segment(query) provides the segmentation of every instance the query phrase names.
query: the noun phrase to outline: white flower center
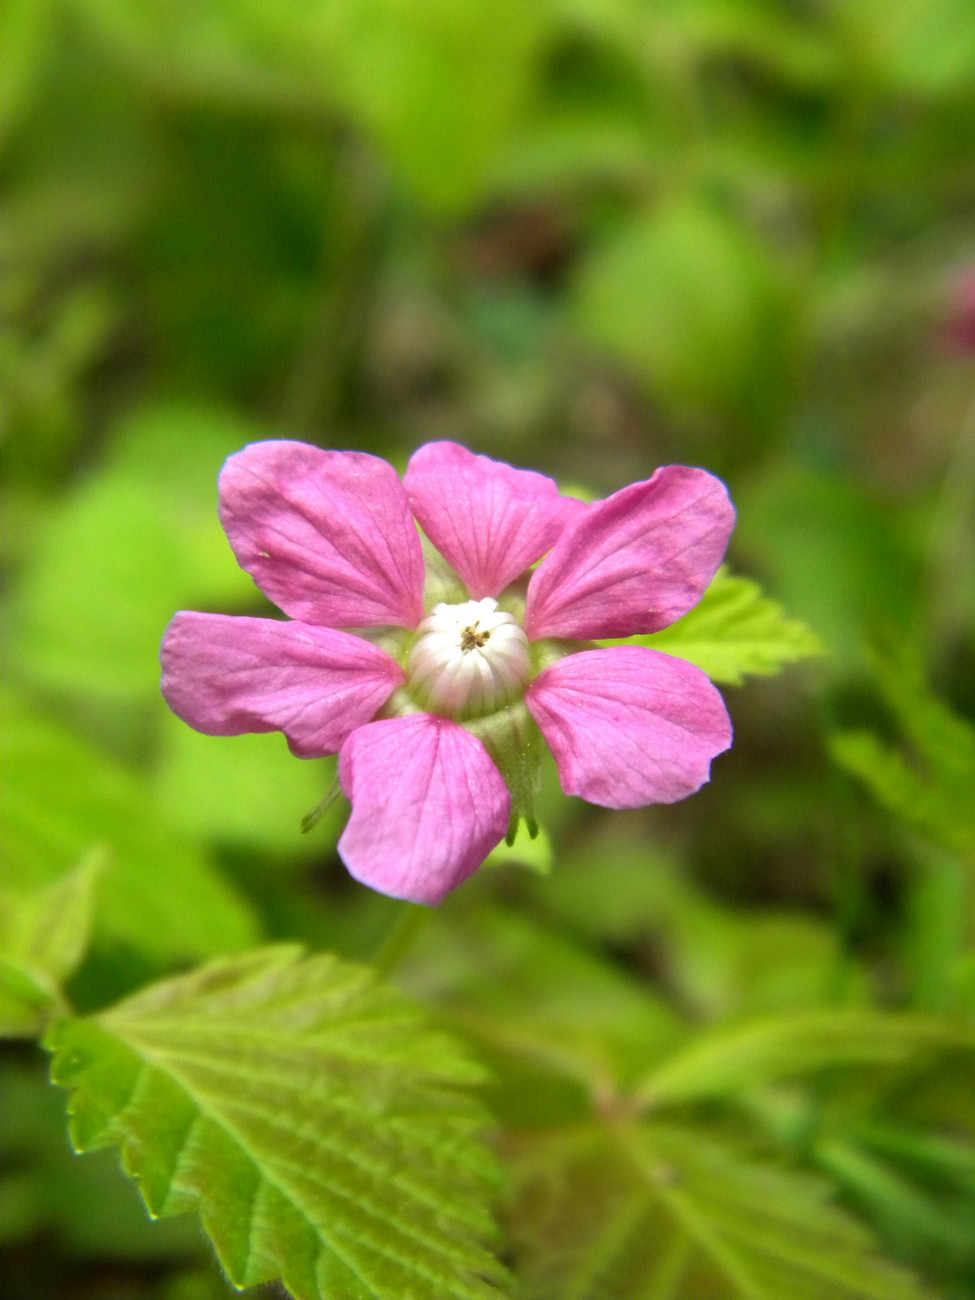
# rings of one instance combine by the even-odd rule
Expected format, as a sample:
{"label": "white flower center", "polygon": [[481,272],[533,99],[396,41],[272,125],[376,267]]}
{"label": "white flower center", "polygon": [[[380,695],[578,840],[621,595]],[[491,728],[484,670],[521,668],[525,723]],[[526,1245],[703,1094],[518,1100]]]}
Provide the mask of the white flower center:
{"label": "white flower center", "polygon": [[411,692],[420,704],[454,718],[472,718],[492,713],[519,698],[532,673],[527,637],[513,616],[498,609],[496,600],[488,597],[478,601],[436,605],[418,627],[408,666]]}

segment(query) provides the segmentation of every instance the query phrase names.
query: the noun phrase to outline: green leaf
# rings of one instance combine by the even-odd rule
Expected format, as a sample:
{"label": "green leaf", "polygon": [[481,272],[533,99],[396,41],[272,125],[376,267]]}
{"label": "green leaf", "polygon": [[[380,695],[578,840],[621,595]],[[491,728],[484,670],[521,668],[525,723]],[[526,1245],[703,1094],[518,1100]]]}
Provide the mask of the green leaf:
{"label": "green leaf", "polygon": [[[59,1248],[86,1259],[132,1261],[189,1260],[206,1248],[197,1224],[188,1216],[155,1223],[148,1219],[134,1183],[124,1175],[114,1151],[95,1152],[84,1161],[77,1159],[64,1135],[64,1095],[48,1083],[44,1061],[35,1052],[28,1057],[9,1056],[0,1067],[0,1249],[57,1237]],[[45,1295],[62,1294],[53,1280]],[[228,1293],[216,1267],[212,1268],[222,1287],[223,1300]]]}
{"label": "green leaf", "polygon": [[518,1190],[510,1215],[515,1265],[527,1300],[713,1300],[920,1300],[923,1291],[909,1274],[876,1256],[870,1236],[855,1219],[830,1204],[827,1182],[757,1158],[705,1128],[617,1123],[524,1140],[513,1153]]}
{"label": "green leaf", "polygon": [[636,1088],[637,1099],[645,1105],[659,1106],[740,1091],[786,1077],[837,1065],[864,1064],[896,1065],[927,1051],[961,1046],[975,1050],[975,1029],[965,1023],[942,1017],[888,1013],[873,1010],[825,1008],[766,1016],[731,1025],[723,1024],[698,1034],[689,1045],[662,1062]]}
{"label": "green leaf", "polygon": [[640,643],[690,661],[700,667],[716,682],[738,685],[748,675],[774,676],[788,663],[824,653],[824,648],[818,637],[802,621],[788,617],[777,603],[763,596],[758,585],[747,579],[731,575],[723,568],[718,573],[699,604],[675,624],[663,631],[635,639]]}
{"label": "green leaf", "polygon": [[861,672],[864,647],[876,627],[910,630],[916,619],[917,564],[908,539],[906,514],[868,488],[840,474],[815,471],[785,458],[769,461],[735,491],[739,511],[736,542],[743,552],[761,557],[762,572],[785,606],[813,626],[829,648],[833,666]]}
{"label": "green leaf", "polygon": [[464,1089],[483,1077],[449,1037],[433,1029],[399,993],[376,983],[372,972],[325,955],[304,958],[296,946],[280,946],[227,959],[154,986],[90,1019],[59,1022],[49,1034],[54,1082],[71,1089],[71,1137],[78,1152],[118,1144],[125,1169],[136,1179],[151,1215],[162,1216],[197,1209],[231,1281],[239,1288],[279,1278],[298,1300],[443,1300],[490,1300],[504,1293],[505,1273],[484,1247],[494,1230],[486,1205],[497,1173],[479,1134],[487,1116]]}
{"label": "green leaf", "polygon": [[32,892],[4,890],[0,893],[0,1035],[33,1035],[42,1032],[48,1013],[60,1004],[60,986],[79,964],[86,951],[91,926],[94,884],[103,864],[103,855],[95,852],[71,873]]}
{"label": "green leaf", "polygon": [[48,52],[52,27],[52,16],[48,0],[4,0],[0,7],[0,41],[5,51],[5,75],[0,81],[0,144],[5,145],[33,99]]}
{"label": "green leaf", "polygon": [[321,857],[325,846],[336,842],[347,811],[339,800],[329,812],[326,825],[319,823],[313,836],[301,834],[302,819],[322,798],[336,780],[335,759],[296,761],[280,734],[248,734],[230,737],[203,736],[169,713],[162,719],[160,759],[152,782],[160,804],[172,825],[192,836],[224,844],[243,845],[291,859]]}
{"label": "green leaf", "polygon": [[791,907],[734,907],[720,902],[697,886],[672,851],[638,833],[627,838],[615,825],[561,855],[557,873],[533,890],[535,904],[578,933],[621,949],[639,950],[649,944],[668,973],[668,987],[685,1009],[706,1021],[737,1015],[819,1006],[829,999],[836,959],[836,935],[825,921]]}
{"label": "green leaf", "polygon": [[971,798],[975,783],[975,729],[934,695],[926,685],[919,669],[907,653],[899,653],[874,660],[875,680],[911,747],[907,752],[888,744],[869,731],[843,731],[832,738],[831,750],[838,763],[864,783],[878,801],[906,825],[947,849],[964,854],[975,853],[975,807]]}
{"label": "green leaf", "polygon": [[874,66],[873,74],[883,77],[895,92],[935,98],[963,94],[969,91],[975,74],[975,29],[968,0],[858,0],[848,9],[847,18],[853,17],[860,29],[857,35]]}
{"label": "green leaf", "polygon": [[13,887],[30,890],[60,876],[94,846],[104,844],[109,856],[98,893],[94,927],[98,936],[131,945],[149,955],[166,958],[204,957],[255,943],[259,929],[248,904],[191,842],[172,829],[161,817],[143,780],[113,759],[53,721],[26,709],[13,699],[4,699],[2,762],[6,779],[0,783],[0,817],[5,829],[5,877]]}
{"label": "green leaf", "polygon": [[255,437],[254,427],[212,410],[175,406],[149,409],[120,429],[100,468],[57,507],[22,577],[11,615],[11,661],[20,674],[45,688],[98,699],[112,706],[158,700],[158,648],[165,626],[178,608],[243,607],[257,596],[248,577],[237,567],[217,516],[216,478],[225,457]]}
{"label": "green leaf", "polygon": [[261,104],[318,119],[324,110],[341,111],[370,133],[421,200],[447,210],[464,205],[479,188],[484,170],[513,124],[527,95],[540,22],[535,7],[516,0],[496,0],[488,7],[449,0],[333,0],[327,5],[288,0],[269,5],[260,0],[216,0],[206,6],[174,6],[166,0],[81,0],[87,17],[105,39],[147,79],[204,100],[255,106]]}
{"label": "green leaf", "polygon": [[[953,1136],[951,1143],[943,1141],[958,1164],[967,1159],[969,1186],[961,1195],[951,1184],[950,1169],[936,1169],[936,1177],[927,1183],[908,1176],[905,1171],[864,1144],[837,1136],[815,1143],[815,1158],[818,1165],[829,1173],[842,1187],[847,1196],[869,1213],[884,1237],[895,1244],[899,1254],[906,1254],[943,1265],[947,1260],[956,1269],[965,1269],[975,1262],[975,1239],[970,1228],[975,1218],[975,1200],[972,1183],[972,1148]],[[939,1139],[926,1137],[932,1145]]]}
{"label": "green leaf", "polygon": [[692,194],[635,214],[591,250],[579,269],[572,312],[582,334],[629,366],[664,403],[682,415],[706,416],[749,425],[751,436],[777,416],[789,371],[786,276],[742,219]]}
{"label": "green leaf", "polygon": [[654,988],[596,952],[510,908],[494,906],[482,899],[465,914],[455,906],[448,924],[431,926],[403,969],[402,977],[473,1034],[484,1048],[511,1061],[521,1061],[581,1085],[593,1096],[643,1075],[650,1063],[687,1033],[675,1011]]}

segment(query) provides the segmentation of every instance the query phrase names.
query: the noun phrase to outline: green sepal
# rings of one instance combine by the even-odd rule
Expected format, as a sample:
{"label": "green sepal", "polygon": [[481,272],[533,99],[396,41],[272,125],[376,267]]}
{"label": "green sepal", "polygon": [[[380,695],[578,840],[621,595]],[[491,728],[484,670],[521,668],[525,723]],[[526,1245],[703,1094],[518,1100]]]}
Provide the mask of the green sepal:
{"label": "green sepal", "polygon": [[541,732],[524,702],[518,702],[488,716],[468,721],[463,725],[484,744],[511,792],[511,818],[505,842],[510,846],[514,841],[520,822],[524,821],[532,839],[539,832],[534,812],[535,797],[539,787],[541,761],[544,750]]}

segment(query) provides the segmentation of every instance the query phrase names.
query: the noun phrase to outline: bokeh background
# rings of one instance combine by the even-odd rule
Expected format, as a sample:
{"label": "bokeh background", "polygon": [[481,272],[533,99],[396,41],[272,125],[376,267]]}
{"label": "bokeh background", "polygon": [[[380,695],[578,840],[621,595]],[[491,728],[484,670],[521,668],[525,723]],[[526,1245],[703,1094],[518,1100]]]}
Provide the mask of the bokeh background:
{"label": "bokeh background", "polygon": [[[283,935],[365,959],[375,953],[396,906],[349,883],[334,853],[341,810],[304,838],[296,828],[333,779],[331,763],[293,760],[279,736],[207,740],[176,722],[158,698],[157,642],[176,608],[260,612],[260,597],[236,566],[216,519],[215,476],[224,457],[250,440],[279,435],[379,453],[400,466],[420,442],[448,437],[600,496],[672,462],[703,465],[726,478],[740,513],[729,561],[814,630],[826,653],[779,676],[727,690],[738,739],[702,795],[678,807],[615,816],[563,799],[549,778],[542,799],[546,840],[518,848],[444,908],[406,982],[430,998],[480,997],[456,937],[486,915],[518,918],[476,931],[484,980],[512,978],[510,1015],[538,1007],[525,953],[544,966],[545,942],[576,945],[589,1016],[640,1017],[612,980],[623,974],[694,1021],[828,1003],[971,1013],[975,996],[972,887],[975,825],[975,653],[975,19],[966,0],[4,0],[0,10],[3,213],[3,571],[6,594],[5,880],[24,886],[59,874],[95,845],[109,854],[93,954],[74,983],[78,1006],[97,1006],[172,966]],[[75,1161],[65,1146],[62,1097],[45,1087],[38,1052],[15,1046],[0,1057],[0,1230],[13,1297],[202,1300],[227,1293],[192,1222],[148,1225],[112,1154]],[[953,1297],[975,1296],[973,1078],[959,1067],[885,1107],[898,1124],[933,1123],[942,1152],[876,1141],[860,1164],[835,1155],[830,1174],[887,1245]]]}

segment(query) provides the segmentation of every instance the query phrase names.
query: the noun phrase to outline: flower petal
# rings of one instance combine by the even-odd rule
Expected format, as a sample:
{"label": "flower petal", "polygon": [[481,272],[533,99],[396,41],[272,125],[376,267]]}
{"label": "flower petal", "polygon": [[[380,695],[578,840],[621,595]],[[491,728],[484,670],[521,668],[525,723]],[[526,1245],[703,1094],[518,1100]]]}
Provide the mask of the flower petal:
{"label": "flower petal", "polygon": [[711,759],[731,745],[732,727],[721,695],[701,670],[684,660],[636,645],[573,653],[542,672],[529,689],[525,700],[555,756],[564,792],[603,806],[619,809],[674,802],[694,793],[709,779]]}
{"label": "flower petal", "polygon": [[325,626],[366,627],[389,624],[413,628],[421,620],[424,570],[420,540],[410,514],[406,494],[393,468],[380,458],[357,452],[327,451],[305,443],[281,440],[252,444],[228,459],[219,479],[221,518],[238,560],[266,595],[294,619]]}
{"label": "flower petal", "polygon": [[530,639],[557,637],[588,639],[627,636],[660,630],[678,619],[698,602],[722,561],[736,516],[723,482],[703,470],[679,466],[659,468],[652,478],[625,488],[593,506],[567,526],[549,556],[532,576],[527,596],[526,631]]}
{"label": "flower petal", "polygon": [[391,896],[436,906],[449,892],[472,874],[506,833],[510,816],[510,795],[505,782],[481,742],[457,724],[432,714],[416,714],[405,717],[378,721],[356,730],[341,748],[339,772],[343,788],[352,804],[352,814],[337,848],[355,879]]}
{"label": "flower petal", "polygon": [[299,622],[187,612],[180,612],[171,621],[162,643],[162,691],[171,709],[192,727],[206,734],[223,736],[279,730],[285,733],[291,750],[300,757],[317,757],[337,752],[350,732],[371,720],[404,678],[402,670],[386,652],[360,637]]}
{"label": "flower petal", "polygon": [[536,472],[519,469],[474,453],[459,445],[447,441],[425,444],[411,458],[404,480],[413,512],[431,541],[463,579],[473,599],[496,595],[551,548],[569,519],[587,508],[581,501],[560,495],[554,481]]}

